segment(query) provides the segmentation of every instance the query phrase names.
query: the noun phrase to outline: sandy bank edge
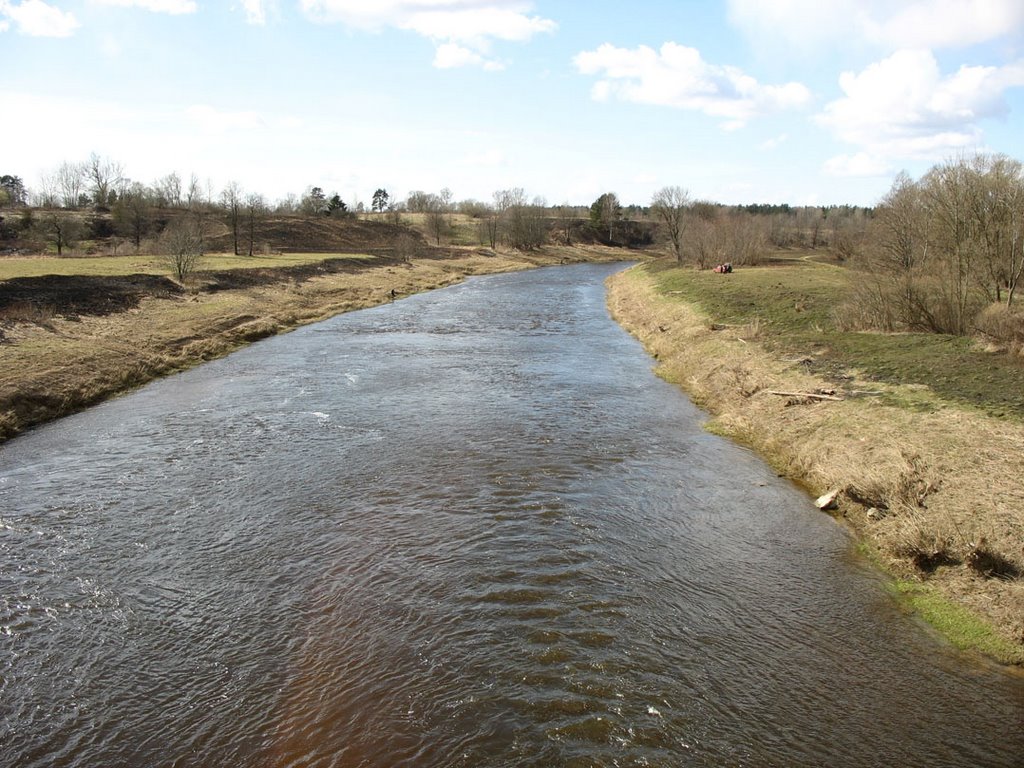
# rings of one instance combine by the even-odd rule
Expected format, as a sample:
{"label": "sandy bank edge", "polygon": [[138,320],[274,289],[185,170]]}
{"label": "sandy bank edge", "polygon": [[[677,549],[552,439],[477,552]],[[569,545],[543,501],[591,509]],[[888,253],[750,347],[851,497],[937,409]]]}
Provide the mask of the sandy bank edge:
{"label": "sandy bank edge", "polygon": [[923,574],[902,552],[940,542],[961,550],[982,537],[1020,561],[1024,539],[1024,492],[1018,480],[1024,475],[1024,427],[948,408],[925,415],[886,405],[871,397],[832,401],[799,401],[771,395],[770,391],[814,392],[830,385],[803,372],[798,365],[774,358],[740,329],[714,330],[709,319],[681,301],[658,294],[653,278],[640,266],[612,276],[608,281],[608,307],[615,320],[642,342],[657,362],[656,374],[677,385],[712,416],[706,428],[757,450],[779,473],[799,483],[814,496],[839,488],[838,516],[855,532],[864,553],[877,565],[897,579],[893,591],[959,648],[978,652],[1001,663],[1024,666],[1024,581],[981,577],[962,564],[952,563]]}

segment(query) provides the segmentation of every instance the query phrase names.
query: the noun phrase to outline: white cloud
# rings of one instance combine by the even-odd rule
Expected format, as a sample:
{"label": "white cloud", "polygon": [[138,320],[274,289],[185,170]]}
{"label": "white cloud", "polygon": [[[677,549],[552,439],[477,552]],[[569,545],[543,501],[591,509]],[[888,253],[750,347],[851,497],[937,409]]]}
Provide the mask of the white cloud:
{"label": "white cloud", "polygon": [[455,43],[444,43],[437,46],[433,63],[435,67],[443,69],[448,68],[453,68],[468,65],[483,65],[484,59],[477,53]]}
{"label": "white cloud", "polygon": [[247,22],[251,24],[262,26],[266,24],[266,11],[263,0],[241,0],[241,4],[246,13]]}
{"label": "white cloud", "polygon": [[10,22],[16,23],[19,33],[24,35],[42,37],[69,37],[80,25],[73,13],[63,11],[40,0],[25,0],[18,4],[0,0],[0,16],[6,17],[6,21],[0,22],[0,32],[10,29]]}
{"label": "white cloud", "polygon": [[557,26],[554,21],[537,16],[528,15],[533,3],[520,0],[379,0],[373,3],[362,0],[300,0],[300,5],[307,16],[321,23],[337,22],[360,29],[375,31],[388,27],[410,31],[430,39],[437,47],[434,65],[443,68],[471,65],[482,66],[489,69],[500,69],[501,65],[489,56],[493,40],[525,42],[537,34],[553,32]]}
{"label": "white cloud", "polygon": [[873,172],[890,158],[939,159],[954,152],[979,145],[981,138],[980,120],[1006,115],[1007,109],[1004,94],[1008,88],[1024,86],[1024,61],[1000,67],[962,67],[952,75],[943,76],[935,58],[928,50],[899,51],[857,73],[844,72],[838,81],[844,96],[828,104],[814,120],[833,131],[837,138],[862,149],[858,155],[833,158],[830,171],[850,174],[858,169]]}
{"label": "white cloud", "polygon": [[906,4],[888,3],[883,7],[893,15],[881,19],[876,29],[868,29],[877,39],[893,48],[910,47],[928,47],[935,48],[960,47],[986,42],[1024,31],[1024,4],[1017,0],[922,0]]}
{"label": "white cloud", "polygon": [[197,3],[193,0],[91,0],[100,5],[129,8],[136,7],[156,13],[162,13],[170,15],[194,14],[198,9]]}
{"label": "white cloud", "polygon": [[903,48],[953,48],[973,45],[1024,33],[1024,4],[1019,0],[872,0],[832,0],[826,3],[819,0],[729,0],[728,14],[730,21],[760,43],[767,40],[804,49],[863,40],[891,51]]}
{"label": "white cloud", "polygon": [[810,93],[801,83],[792,82],[781,85],[763,85],[736,67],[706,63],[696,49],[668,42],[658,52],[644,45],[634,49],[624,49],[605,44],[593,51],[580,52],[572,61],[583,75],[604,75],[592,88],[592,97],[599,102],[615,98],[623,101],[699,111],[709,116],[724,119],[723,128],[730,129],[741,127],[752,118],[771,112],[804,106],[810,99]]}
{"label": "white cloud", "polygon": [[537,34],[553,32],[556,26],[553,21],[537,17],[530,17],[510,8],[497,7],[502,3],[489,2],[483,7],[449,11],[435,10],[411,14],[403,26],[433,39],[452,39],[480,45],[490,38],[524,43]]}

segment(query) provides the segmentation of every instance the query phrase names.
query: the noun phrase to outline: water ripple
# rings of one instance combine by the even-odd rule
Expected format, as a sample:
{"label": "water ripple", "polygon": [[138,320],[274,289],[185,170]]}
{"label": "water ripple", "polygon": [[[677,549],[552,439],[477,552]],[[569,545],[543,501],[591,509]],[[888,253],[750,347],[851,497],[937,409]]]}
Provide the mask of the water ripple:
{"label": "water ripple", "polygon": [[600,281],[609,268],[585,267],[479,280],[301,329],[24,436],[0,448],[0,766],[172,765],[321,766],[620,766],[1017,765],[1024,746],[1022,682],[967,666],[898,614],[877,582],[851,563],[844,534],[750,454],[700,431],[701,415],[649,371],[651,361],[606,317]]}

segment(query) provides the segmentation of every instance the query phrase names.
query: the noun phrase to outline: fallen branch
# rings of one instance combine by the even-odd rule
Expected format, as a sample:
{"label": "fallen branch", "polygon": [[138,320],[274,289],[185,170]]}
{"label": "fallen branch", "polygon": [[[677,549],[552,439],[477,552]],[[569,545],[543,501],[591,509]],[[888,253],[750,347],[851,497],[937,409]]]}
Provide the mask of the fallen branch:
{"label": "fallen branch", "polygon": [[786,397],[808,398],[813,399],[833,401],[843,401],[844,398],[832,395],[802,392],[791,392],[768,390],[764,390],[769,394]]}

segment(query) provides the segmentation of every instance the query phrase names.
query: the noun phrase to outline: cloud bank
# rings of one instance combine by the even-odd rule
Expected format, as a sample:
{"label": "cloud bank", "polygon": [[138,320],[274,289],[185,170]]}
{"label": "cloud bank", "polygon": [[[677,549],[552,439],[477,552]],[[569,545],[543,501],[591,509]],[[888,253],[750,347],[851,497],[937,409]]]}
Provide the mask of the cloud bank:
{"label": "cloud bank", "polygon": [[73,13],[63,11],[40,0],[24,0],[20,3],[12,3],[5,0],[0,0],[0,32],[7,31],[13,22],[20,34],[35,37],[69,37],[80,25]]}
{"label": "cloud bank", "polygon": [[980,120],[1005,116],[1008,110],[1004,94],[1007,89],[1024,85],[1024,61],[1001,66],[962,66],[953,74],[944,76],[933,54],[926,50],[899,51],[859,72],[843,72],[838,81],[844,96],[827,104],[815,120],[844,142],[857,146],[861,151],[852,156],[845,155],[831,159],[825,168],[841,175],[871,175],[890,171],[888,161],[894,158],[937,159],[978,145],[981,140]]}
{"label": "cloud bank", "polygon": [[644,45],[630,50],[605,44],[594,50],[579,53],[572,61],[581,74],[601,76],[591,91],[594,99],[603,101],[614,98],[622,101],[697,111],[714,118],[722,118],[726,129],[740,128],[755,117],[777,111],[802,107],[810,100],[810,91],[800,83],[792,82],[781,85],[764,85],[734,66],[711,64],[705,61],[698,50],[667,41],[658,51]]}
{"label": "cloud bank", "polygon": [[375,31],[390,27],[413,32],[431,40],[436,46],[434,65],[443,68],[473,65],[498,70],[502,65],[491,53],[494,41],[526,42],[536,35],[554,32],[558,25],[552,20],[529,14],[533,3],[516,0],[381,0],[371,3],[364,0],[300,0],[300,7],[310,19],[320,23],[340,23],[353,28]]}
{"label": "cloud bank", "polygon": [[825,3],[820,0],[728,0],[728,15],[730,22],[754,41],[772,40],[788,48],[804,49],[836,45],[869,44],[889,52],[907,48],[961,48],[1024,33],[1024,4],[1018,0],[833,0]]}

